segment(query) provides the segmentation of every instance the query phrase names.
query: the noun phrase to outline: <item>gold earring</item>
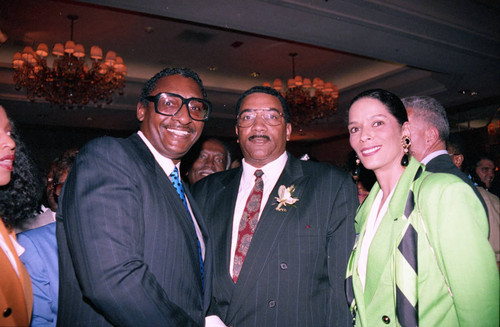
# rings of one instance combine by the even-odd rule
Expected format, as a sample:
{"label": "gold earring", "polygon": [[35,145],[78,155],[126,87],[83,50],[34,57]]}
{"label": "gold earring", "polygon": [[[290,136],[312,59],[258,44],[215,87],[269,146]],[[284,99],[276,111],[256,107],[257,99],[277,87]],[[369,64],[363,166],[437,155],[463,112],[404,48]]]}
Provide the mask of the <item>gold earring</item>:
{"label": "gold earring", "polygon": [[360,168],[359,163],[360,165],[360,160],[357,156],[356,154],[356,161],[355,159],[356,165],[356,166],[353,172],[353,175],[354,177],[359,176],[360,172]]}
{"label": "gold earring", "polygon": [[409,157],[408,152],[409,154],[409,148],[411,145],[411,141],[409,137],[405,135],[405,136],[402,137],[402,141],[401,141],[404,152],[404,154],[401,160],[401,164],[404,168],[405,167],[408,165],[409,161]]}

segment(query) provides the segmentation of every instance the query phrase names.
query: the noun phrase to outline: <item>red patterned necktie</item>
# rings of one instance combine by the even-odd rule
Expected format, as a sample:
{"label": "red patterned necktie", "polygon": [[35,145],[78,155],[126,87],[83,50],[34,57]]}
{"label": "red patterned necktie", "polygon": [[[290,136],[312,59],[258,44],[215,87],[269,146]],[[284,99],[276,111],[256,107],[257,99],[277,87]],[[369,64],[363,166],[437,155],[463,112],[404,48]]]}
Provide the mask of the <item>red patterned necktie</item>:
{"label": "red patterned necktie", "polygon": [[238,236],[234,259],[233,272],[233,281],[236,283],[253,236],[258,223],[259,214],[263,190],[263,181],[262,179],[263,171],[259,169],[254,174],[256,177],[254,186],[247,200],[240,223],[238,231]]}

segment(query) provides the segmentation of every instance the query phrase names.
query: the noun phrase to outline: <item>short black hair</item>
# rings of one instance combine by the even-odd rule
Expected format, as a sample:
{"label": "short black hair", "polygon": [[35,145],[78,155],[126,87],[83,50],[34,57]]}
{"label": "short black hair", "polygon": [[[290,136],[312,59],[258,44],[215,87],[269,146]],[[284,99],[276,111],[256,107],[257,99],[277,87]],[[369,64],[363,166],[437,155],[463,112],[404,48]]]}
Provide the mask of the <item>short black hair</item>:
{"label": "short black hair", "polygon": [[286,124],[290,122],[290,115],[288,105],[285,99],[280,92],[270,87],[259,86],[255,86],[244,92],[238,100],[236,106],[236,116],[238,116],[241,106],[242,101],[249,95],[255,93],[263,93],[268,94],[277,98],[280,102],[282,107],[285,120]]}
{"label": "short black hair", "polygon": [[349,108],[357,101],[363,98],[370,98],[378,100],[387,107],[389,111],[396,119],[401,126],[408,121],[407,111],[404,105],[399,97],[393,93],[386,90],[380,89],[371,89],[360,93],[355,97],[354,97],[349,106]]}
{"label": "short black hair", "polygon": [[145,106],[149,105],[148,104],[148,100],[145,99],[152,94],[150,94],[156,86],[159,79],[168,76],[176,75],[180,75],[184,77],[193,79],[198,85],[202,93],[204,99],[207,100],[207,94],[202,82],[200,78],[197,73],[188,68],[166,68],[156,74],[144,84],[139,101]]}

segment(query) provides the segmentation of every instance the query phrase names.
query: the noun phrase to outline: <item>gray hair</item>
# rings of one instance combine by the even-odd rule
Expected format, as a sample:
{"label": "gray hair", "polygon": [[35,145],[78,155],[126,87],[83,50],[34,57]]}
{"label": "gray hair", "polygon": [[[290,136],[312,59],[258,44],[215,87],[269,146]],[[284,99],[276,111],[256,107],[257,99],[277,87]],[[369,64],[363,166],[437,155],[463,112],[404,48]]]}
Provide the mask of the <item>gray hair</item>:
{"label": "gray hair", "polygon": [[406,109],[412,108],[414,112],[415,117],[422,119],[427,123],[437,128],[441,140],[447,141],[449,136],[449,124],[445,108],[435,99],[431,97],[427,96],[412,96],[401,99]]}

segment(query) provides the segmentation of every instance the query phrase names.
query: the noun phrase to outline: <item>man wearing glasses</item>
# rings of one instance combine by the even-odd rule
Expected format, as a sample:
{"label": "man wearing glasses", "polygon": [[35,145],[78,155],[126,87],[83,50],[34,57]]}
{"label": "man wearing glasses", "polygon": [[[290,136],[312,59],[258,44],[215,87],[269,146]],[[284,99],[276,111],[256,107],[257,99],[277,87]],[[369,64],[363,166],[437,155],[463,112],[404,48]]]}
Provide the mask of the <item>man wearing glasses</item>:
{"label": "man wearing glasses", "polygon": [[144,85],[137,109],[137,117],[141,124],[140,131],[125,139],[106,137],[92,141],[82,148],[63,188],[57,218],[57,229],[61,274],[58,326],[203,326],[205,314],[209,304],[211,285],[211,249],[208,242],[207,229],[191,196],[180,180],[178,171],[181,159],[199,137],[212,108],[198,74],[186,69],[167,69],[157,74]]}
{"label": "man wearing glasses", "polygon": [[243,94],[238,101],[236,107],[237,118],[236,131],[244,158],[241,167],[208,176],[194,185],[193,193],[207,223],[214,250],[213,291],[211,305],[207,319],[207,326],[339,326],[351,326],[351,320],[344,294],[344,276],[348,258],[354,242],[354,216],[358,203],[355,185],[347,174],[327,164],[297,160],[286,151],[286,143],[290,138],[292,128],[286,102],[277,90],[264,87],[254,87]]}

